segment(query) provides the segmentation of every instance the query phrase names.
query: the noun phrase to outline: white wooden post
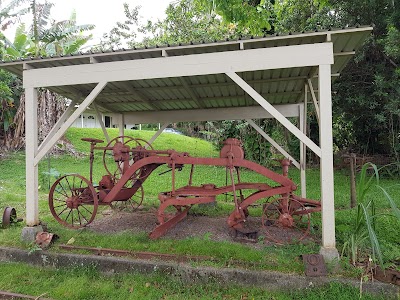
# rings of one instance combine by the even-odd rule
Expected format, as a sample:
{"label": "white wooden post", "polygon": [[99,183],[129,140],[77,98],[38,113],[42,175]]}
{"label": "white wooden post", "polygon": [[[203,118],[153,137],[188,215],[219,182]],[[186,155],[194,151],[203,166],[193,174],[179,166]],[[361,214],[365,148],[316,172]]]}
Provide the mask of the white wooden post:
{"label": "white wooden post", "polygon": [[38,189],[38,167],[34,162],[34,160],[38,150],[38,144],[37,105],[38,97],[36,88],[25,88],[25,118],[26,152],[26,222],[27,226],[34,226],[39,225]]}
{"label": "white wooden post", "polygon": [[119,136],[124,136],[125,122],[124,114],[120,114],[119,132]]}
{"label": "white wooden post", "polygon": [[97,84],[97,85],[79,106],[72,114],[62,125],[56,133],[48,141],[41,149],[37,154],[33,160],[36,166],[42,158],[47,154],[59,139],[63,136],[66,131],[74,122],[78,117],[78,116],[83,114],[86,109],[103,89],[106,86],[107,82],[101,82]]}
{"label": "white wooden post", "polygon": [[[301,197],[306,198],[307,193],[306,192],[306,150],[307,148],[305,144],[300,140],[300,167]],[[305,134],[306,134],[307,122],[307,115],[308,87],[306,83],[304,89],[304,93],[305,98],[303,107],[299,107],[299,123],[300,131],[301,131]]]}
{"label": "white wooden post", "polygon": [[167,122],[165,123],[164,123],[161,127],[159,122],[159,129],[151,138],[148,142],[151,146],[152,144],[156,139],[170,123],[168,122]]}
{"label": "white wooden post", "polygon": [[305,143],[315,154],[321,157],[321,150],[311,139],[306,136],[294,125],[287,119],[265,99],[255,90],[246,82],[239,76],[233,72],[227,72],[226,74],[237,84],[250,96],[257,102],[267,111],[278,121],[293,134],[299,139]]}
{"label": "white wooden post", "polygon": [[333,161],[333,147],[332,124],[332,109],[331,86],[331,65],[325,64],[327,65],[319,65],[319,76],[320,122],[320,145],[321,149],[320,166],[321,188],[322,216],[322,242],[321,253],[325,259],[331,260],[339,258],[335,243],[335,222],[334,199],[334,184]]}
{"label": "white wooden post", "polygon": [[63,114],[50,131],[39,147],[38,150],[39,153],[43,147],[48,143],[57,132],[63,124],[69,117],[72,113],[75,108],[75,104],[76,104],[75,100],[72,100],[72,101]]}
{"label": "white wooden post", "polygon": [[311,97],[313,101],[316,114],[318,124],[320,125],[320,113],[321,115],[320,108],[318,102],[318,100],[315,94],[311,79],[307,79],[308,85],[310,89],[310,92],[312,97]]}
{"label": "white wooden post", "polygon": [[277,143],[266,133],[252,120],[250,119],[246,119],[247,122],[261,135],[274,147],[286,158],[289,158],[292,163],[296,168],[300,169],[300,165],[298,161],[295,159],[284,149]]}
{"label": "white wooden post", "polygon": [[97,117],[97,118],[99,121],[100,127],[101,125],[102,130],[108,144],[110,142],[110,138],[108,133],[104,124],[102,115],[98,109],[97,105],[94,103],[93,102],[93,106],[95,110]]}

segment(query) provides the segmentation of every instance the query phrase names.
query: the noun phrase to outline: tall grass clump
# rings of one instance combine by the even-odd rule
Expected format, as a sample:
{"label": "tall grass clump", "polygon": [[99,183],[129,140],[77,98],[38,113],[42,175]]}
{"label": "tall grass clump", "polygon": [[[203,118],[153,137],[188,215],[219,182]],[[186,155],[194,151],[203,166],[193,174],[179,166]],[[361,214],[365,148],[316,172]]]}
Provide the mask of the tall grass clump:
{"label": "tall grass clump", "polygon": [[[353,266],[360,262],[365,262],[367,259],[383,267],[384,262],[380,243],[376,232],[379,218],[384,217],[393,217],[400,221],[400,212],[392,198],[387,191],[383,187],[379,185],[379,171],[376,165],[371,163],[365,163],[362,168],[359,181],[357,187],[357,198],[358,202],[355,208],[356,212],[352,230],[343,246],[342,252],[342,256],[346,256],[350,258]],[[375,197],[370,197],[369,192],[373,186],[382,191],[382,197],[387,200],[390,206],[392,214],[388,213],[378,213],[376,206],[378,199]],[[374,171],[370,176],[368,172],[370,170]]]}

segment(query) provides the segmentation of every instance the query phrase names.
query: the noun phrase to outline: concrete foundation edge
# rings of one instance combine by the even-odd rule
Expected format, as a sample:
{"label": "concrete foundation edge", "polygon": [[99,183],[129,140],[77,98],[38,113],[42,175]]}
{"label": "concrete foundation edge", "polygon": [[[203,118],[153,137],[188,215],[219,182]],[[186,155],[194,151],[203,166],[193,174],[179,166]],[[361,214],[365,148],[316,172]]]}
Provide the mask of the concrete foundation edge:
{"label": "concrete foundation edge", "polygon": [[[148,274],[157,272],[178,278],[187,283],[204,283],[212,281],[223,285],[232,284],[243,286],[253,286],[270,290],[277,290],[284,291],[298,289],[306,289],[334,282],[339,282],[352,285],[359,288],[360,284],[359,281],[348,279],[329,277],[308,277],[277,272],[269,271],[253,271],[241,269],[216,268],[208,267],[194,267],[183,264],[160,261],[152,261],[90,255],[81,255],[65,253],[52,253],[45,251],[37,251],[30,253],[24,250],[13,248],[0,247],[0,262],[21,262],[37,266],[57,268],[65,267],[69,268],[73,267],[94,266],[101,272],[109,274],[129,272],[144,273]],[[385,295],[389,298],[395,298],[399,296],[400,289],[396,286],[375,281],[363,283],[363,291],[374,294]]]}
{"label": "concrete foundation edge", "polygon": [[22,229],[21,236],[21,241],[27,244],[33,243],[35,241],[37,233],[42,232],[43,232],[43,227],[40,225],[36,225],[38,226],[31,226],[33,227],[27,226]]}
{"label": "concrete foundation edge", "polygon": [[331,263],[334,262],[339,262],[339,253],[337,249],[336,248],[322,247],[321,246],[319,254],[321,254],[324,258],[325,262]]}

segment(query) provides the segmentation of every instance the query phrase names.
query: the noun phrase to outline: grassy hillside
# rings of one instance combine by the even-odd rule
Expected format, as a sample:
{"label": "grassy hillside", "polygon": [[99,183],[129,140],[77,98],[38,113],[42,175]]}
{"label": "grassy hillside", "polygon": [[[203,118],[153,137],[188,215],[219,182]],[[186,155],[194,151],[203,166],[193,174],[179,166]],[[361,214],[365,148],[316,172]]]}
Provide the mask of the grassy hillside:
{"label": "grassy hillside", "polygon": [[[204,140],[188,137],[183,135],[168,133],[162,133],[155,141],[153,144],[154,149],[161,150],[173,149],[180,152],[188,152],[191,156],[212,157],[218,156],[218,151],[216,151],[212,144]],[[67,132],[65,136],[74,146],[80,152],[89,152],[89,143],[87,142],[81,141],[81,138],[86,137],[101,139],[105,142],[97,145],[101,146],[105,146],[107,143],[101,128],[70,128]],[[125,129],[125,135],[130,137],[143,139],[147,141],[156,133],[155,131],[135,130]],[[107,131],[111,139],[119,136],[119,129],[111,128],[106,130]]]}

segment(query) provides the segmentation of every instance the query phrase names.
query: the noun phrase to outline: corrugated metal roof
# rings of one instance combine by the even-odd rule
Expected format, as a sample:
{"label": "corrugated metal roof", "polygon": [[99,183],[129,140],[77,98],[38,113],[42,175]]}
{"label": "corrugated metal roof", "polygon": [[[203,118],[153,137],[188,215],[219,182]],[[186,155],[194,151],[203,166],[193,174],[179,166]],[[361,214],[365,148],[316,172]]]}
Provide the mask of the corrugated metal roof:
{"label": "corrugated metal roof", "polygon": [[[334,64],[331,72],[336,78],[372,30],[371,26],[324,31],[302,33],[223,41],[208,43],[203,42],[184,45],[170,45],[159,47],[113,51],[102,53],[83,53],[61,57],[35,58],[23,59],[15,61],[1,61],[0,67],[9,71],[21,77],[24,67],[35,68],[56,68],[62,66],[66,66],[119,61],[157,58],[164,56],[175,56],[210,53],[265,48],[321,43],[332,40],[334,52]],[[224,74],[175,78],[153,79],[109,83],[95,100],[102,110],[117,112],[167,110],[225,107],[240,107],[258,105],[246,93]],[[318,67],[303,67],[245,72],[238,74],[272,104],[285,104],[302,102],[304,97],[303,91],[306,78],[312,78],[314,90],[317,86]],[[83,97],[89,94],[95,86],[94,84],[82,84],[71,86],[50,87],[49,89],[70,98],[77,94]]]}

